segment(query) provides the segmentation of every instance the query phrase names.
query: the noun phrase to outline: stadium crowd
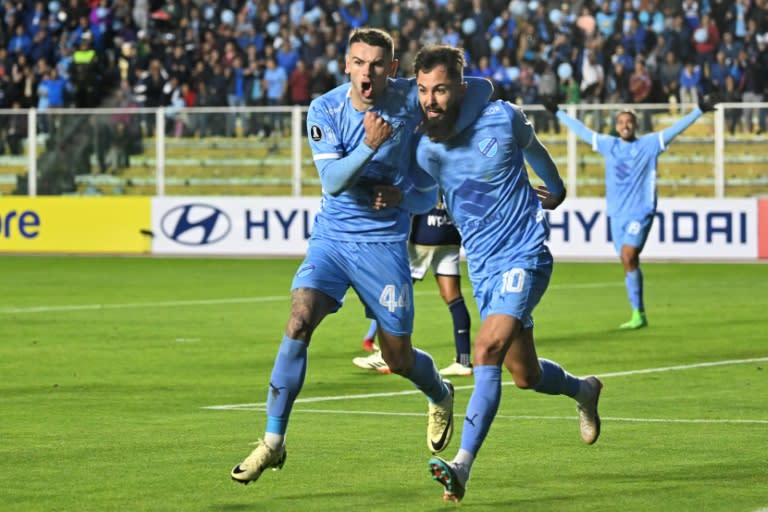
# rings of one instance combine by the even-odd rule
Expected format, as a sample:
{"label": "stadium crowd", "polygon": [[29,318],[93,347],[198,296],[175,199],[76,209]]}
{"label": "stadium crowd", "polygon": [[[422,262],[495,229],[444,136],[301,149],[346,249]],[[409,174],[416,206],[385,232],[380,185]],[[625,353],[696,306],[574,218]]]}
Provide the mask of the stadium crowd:
{"label": "stadium crowd", "polygon": [[[465,49],[468,76],[485,76],[494,81],[497,97],[523,104],[536,104],[553,97],[564,103],[626,103],[695,102],[700,94],[716,90],[724,101],[760,102],[768,91],[768,0],[606,0],[569,2],[506,0],[345,0],[337,1],[314,0],[67,0],[37,1],[5,0],[0,7],[0,108],[107,107],[307,105],[313,99],[345,80],[344,58],[349,31],[362,26],[379,27],[391,32],[396,42],[400,76],[412,76],[414,54],[423,44],[444,43]],[[764,132],[768,112],[763,110],[754,126],[752,112],[737,112],[728,119],[731,131]],[[539,131],[560,130],[555,118],[544,112],[534,117]],[[179,135],[197,133],[207,125],[177,123],[169,129]],[[244,132],[252,134],[270,124],[254,116]],[[5,116],[4,133],[23,137],[23,126],[14,131],[12,116]],[[222,129],[227,136],[234,133],[226,122]]]}

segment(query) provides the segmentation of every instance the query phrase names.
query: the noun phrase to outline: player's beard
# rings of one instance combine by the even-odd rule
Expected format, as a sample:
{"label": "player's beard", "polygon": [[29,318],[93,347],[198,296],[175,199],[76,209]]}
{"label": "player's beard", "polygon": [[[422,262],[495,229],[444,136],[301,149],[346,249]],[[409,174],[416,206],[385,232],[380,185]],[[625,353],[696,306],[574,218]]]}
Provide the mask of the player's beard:
{"label": "player's beard", "polygon": [[437,141],[441,141],[446,139],[452,134],[455,123],[459,115],[459,109],[454,107],[443,112],[439,116],[430,118],[424,112],[423,124],[423,128],[428,137],[432,140]]}

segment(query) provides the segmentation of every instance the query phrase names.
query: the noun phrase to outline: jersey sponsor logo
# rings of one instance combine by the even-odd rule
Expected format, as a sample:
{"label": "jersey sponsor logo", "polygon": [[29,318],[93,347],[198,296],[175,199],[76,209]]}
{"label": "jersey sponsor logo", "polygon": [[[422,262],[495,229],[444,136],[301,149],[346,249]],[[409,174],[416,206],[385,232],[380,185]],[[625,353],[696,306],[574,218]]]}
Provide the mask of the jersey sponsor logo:
{"label": "jersey sponsor logo", "polygon": [[322,136],[322,129],[317,125],[313,124],[310,128],[310,137],[311,137],[313,141],[317,142],[321,140]]}
{"label": "jersey sponsor logo", "polygon": [[478,144],[478,148],[483,155],[489,158],[493,157],[497,154],[499,146],[497,139],[493,137],[482,139]]}
{"label": "jersey sponsor logo", "polygon": [[161,228],[164,235],[170,239],[180,244],[190,246],[199,246],[213,244],[225,238],[231,230],[232,222],[228,215],[217,207],[201,203],[192,203],[175,207],[164,214],[161,220]]}
{"label": "jersey sponsor logo", "polygon": [[474,216],[480,217],[484,217],[492,206],[496,199],[493,193],[494,187],[493,184],[466,179],[457,189],[455,195],[460,199],[459,208],[464,211]]}

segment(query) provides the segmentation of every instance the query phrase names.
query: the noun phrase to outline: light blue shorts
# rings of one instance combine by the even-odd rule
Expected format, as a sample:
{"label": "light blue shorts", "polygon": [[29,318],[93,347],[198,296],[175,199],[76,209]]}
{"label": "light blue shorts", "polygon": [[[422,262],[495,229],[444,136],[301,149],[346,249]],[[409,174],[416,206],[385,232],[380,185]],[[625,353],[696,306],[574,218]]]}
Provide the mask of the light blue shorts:
{"label": "light blue shorts", "polygon": [[654,214],[650,214],[643,217],[610,217],[610,230],[616,253],[620,255],[622,246],[627,245],[635,247],[642,251],[647,239],[654,220]]}
{"label": "light blue shorts", "polygon": [[318,290],[334,298],[338,304],[336,311],[343,305],[344,296],[349,288],[353,288],[365,306],[366,316],[377,320],[381,329],[393,335],[403,336],[412,334],[414,315],[412,285],[406,242],[388,242],[376,243],[344,242],[321,239],[312,239],[304,260],[295,274],[291,289],[310,288]]}
{"label": "light blue shorts", "polygon": [[553,268],[553,262],[551,254],[547,251],[529,260],[514,262],[497,273],[488,275],[480,279],[472,279],[473,291],[482,321],[490,314],[502,314],[515,317],[522,322],[524,329],[533,327],[532,313],[548,286]]}

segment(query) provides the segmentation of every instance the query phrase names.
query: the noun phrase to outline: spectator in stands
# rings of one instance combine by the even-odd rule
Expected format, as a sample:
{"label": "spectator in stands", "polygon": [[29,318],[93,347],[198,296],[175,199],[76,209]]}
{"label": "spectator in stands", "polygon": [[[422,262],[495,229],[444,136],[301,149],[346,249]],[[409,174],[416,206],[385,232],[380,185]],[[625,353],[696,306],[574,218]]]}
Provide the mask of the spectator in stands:
{"label": "spectator in stands", "polygon": [[675,52],[666,52],[664,61],[659,67],[656,75],[662,94],[673,107],[680,101],[679,88],[682,66],[678,60]]}
{"label": "spectator in stands", "polygon": [[289,38],[285,38],[275,54],[275,58],[278,66],[285,70],[286,76],[289,76],[295,68],[300,59],[299,52],[294,48],[293,44]]}
{"label": "spectator in stands", "polygon": [[611,70],[608,74],[605,83],[605,91],[606,95],[605,100],[606,103],[631,103],[630,84],[630,76],[632,72],[625,67],[624,60],[615,61]]}
{"label": "spectator in stands", "polygon": [[718,50],[715,56],[715,59],[710,68],[707,78],[707,89],[721,93],[725,90],[725,78],[731,74],[731,68],[726,61],[726,53],[722,50]]}
{"label": "spectator in stands", "polygon": [[597,24],[597,28],[599,32],[606,40],[611,38],[615,30],[616,20],[616,15],[613,10],[609,1],[607,0],[603,0],[601,4],[600,10],[596,13],[595,18]]}
{"label": "spectator in stands", "polygon": [[705,76],[708,74],[710,67],[714,61],[714,55],[720,43],[720,35],[716,25],[711,19],[708,14],[702,14],[700,21],[700,25],[695,29],[692,36],[697,65],[701,68]]}
{"label": "spectator in stands", "polygon": [[328,71],[327,64],[324,58],[320,57],[314,60],[313,65],[310,90],[311,99],[316,98],[337,86],[334,76]]}
{"label": "spectator in stands", "polygon": [[[599,59],[595,48],[589,48],[584,50],[581,67],[580,97],[583,103],[594,104],[601,104],[605,79],[604,71]],[[594,120],[595,131],[600,132],[602,129],[602,123],[603,111],[596,109],[593,114]]]}
{"label": "spectator in stands", "polygon": [[410,39],[407,44],[407,49],[401,53],[399,59],[400,63],[398,71],[400,76],[407,78],[413,76],[414,72],[413,65],[415,57],[419,50],[419,42],[415,39]]}
{"label": "spectator in stands", "polygon": [[725,61],[727,65],[732,65],[736,59],[740,50],[744,48],[743,42],[734,39],[732,32],[728,31],[722,33],[722,38],[717,51],[722,51],[725,56]]}
{"label": "spectator in stands", "polygon": [[[158,59],[153,59],[149,64],[149,68],[140,81],[138,89],[141,91],[144,98],[142,107],[153,108],[161,107],[165,105],[165,95],[163,91],[167,78],[166,73]],[[151,138],[154,135],[155,123],[155,117],[153,113],[145,113],[146,135]]]}
{"label": "spectator in stands", "polygon": [[690,44],[692,32],[685,23],[683,15],[677,15],[672,18],[672,24],[663,32],[667,45],[667,51],[677,53],[678,59],[682,62],[686,62],[693,58],[691,44]]}
{"label": "spectator in stands", "polygon": [[354,0],[350,2],[342,3],[339,7],[338,13],[343,21],[352,29],[359,28],[367,24],[368,18],[368,13],[365,1]]}
{"label": "spectator in stands", "polygon": [[[734,103],[742,101],[742,97],[736,85],[736,81],[733,75],[729,74],[725,77],[724,84],[724,88],[722,92],[722,101],[725,103]],[[737,125],[741,125],[742,117],[742,111],[738,108],[730,107],[725,109],[724,115],[727,129],[730,134],[734,136]],[[743,124],[741,130],[743,132]]]}
{"label": "spectator in stands", "polygon": [[[284,105],[288,83],[288,78],[285,70],[277,65],[277,61],[273,58],[266,60],[266,69],[264,75],[264,80],[266,88],[266,104],[269,106],[277,106]],[[275,130],[279,133],[283,128],[283,122],[282,118],[284,114],[278,113],[274,113],[270,115],[270,125],[267,129],[267,136]]]}
{"label": "spectator in stands", "polygon": [[597,33],[597,22],[593,14],[588,5],[582,5],[580,13],[575,23],[577,28],[581,31],[583,39],[588,40],[594,38]]}
{"label": "spectator in stands", "polygon": [[[742,122],[744,129],[747,133],[755,133],[755,128],[754,118],[758,113],[758,109],[751,105],[753,103],[762,101],[763,97],[765,77],[763,74],[764,70],[760,69],[757,59],[749,55],[748,51],[745,49],[740,51],[737,60],[732,70],[738,77],[738,89],[742,96],[742,101],[750,104],[742,110]],[[765,126],[758,125],[757,131],[761,133],[765,130]]]}
{"label": "spectator in stands", "polygon": [[22,107],[21,103],[16,99],[11,105],[12,114],[7,117],[7,125],[5,133],[5,141],[8,146],[10,154],[15,155],[20,155],[24,153],[23,142],[27,139],[28,129],[28,123],[26,114],[21,111]]}
{"label": "spectator in stands", "polygon": [[[539,74],[538,87],[538,100],[542,103],[549,101],[558,101],[559,97],[559,85],[557,75],[549,62],[544,61],[539,64],[542,68]],[[553,124],[554,132],[560,134],[559,120],[549,112],[545,111],[540,113],[536,112],[540,117],[539,122],[535,124],[536,132],[550,132],[550,122]]]}
{"label": "spectator in stands", "polygon": [[[638,58],[635,62],[635,67],[633,72],[629,78],[629,86],[632,102],[636,104],[649,103],[652,99],[651,95],[653,83],[650,74],[646,68],[643,58]],[[640,113],[639,129],[644,132],[652,130],[651,123],[651,110],[644,108]]]}
{"label": "spectator in stands", "polygon": [[7,46],[9,52],[14,55],[28,55],[32,46],[33,41],[27,32],[24,24],[19,24],[13,28],[14,34],[10,39]]}
{"label": "spectator in stands", "polygon": [[93,47],[93,36],[88,32],[84,32],[80,38],[78,49],[73,54],[71,75],[75,92],[75,105],[79,108],[83,108],[94,107],[98,105],[101,94],[101,66],[98,54]]}
{"label": "spectator in stands", "polygon": [[689,60],[684,65],[681,71],[679,80],[680,84],[680,99],[681,103],[698,103],[700,83],[702,78],[702,74],[700,68],[695,65],[693,61]]}
{"label": "spectator in stands", "polygon": [[[225,68],[225,76],[227,76],[227,105],[234,109],[242,108],[246,106],[247,97],[246,86],[249,81],[250,68],[243,67],[243,59],[241,55],[236,54],[233,59],[231,66]],[[242,112],[234,112],[227,115],[227,125],[226,132],[227,136],[232,137],[236,136],[236,125],[239,117],[243,131],[247,130],[248,122],[247,115]]]}
{"label": "spectator in stands", "polygon": [[288,80],[288,84],[290,93],[290,104],[295,105],[309,105],[311,97],[310,91],[311,73],[307,68],[303,60],[298,60],[295,68],[291,73]]}

